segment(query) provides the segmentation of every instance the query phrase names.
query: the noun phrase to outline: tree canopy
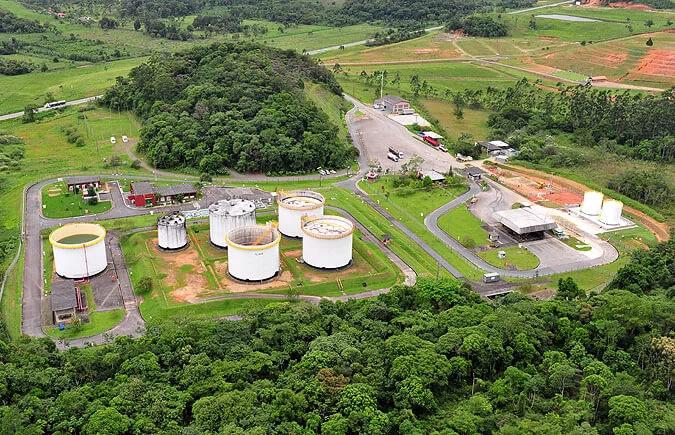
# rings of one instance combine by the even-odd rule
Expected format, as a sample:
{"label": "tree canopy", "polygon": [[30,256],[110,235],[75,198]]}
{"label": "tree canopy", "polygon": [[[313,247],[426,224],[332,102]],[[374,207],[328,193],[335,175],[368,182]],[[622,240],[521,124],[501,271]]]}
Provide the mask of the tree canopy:
{"label": "tree canopy", "polygon": [[305,80],[320,83],[336,94],[341,94],[341,89],[330,72],[307,57],[291,51],[284,51],[249,43],[238,43],[201,47],[171,55],[156,55],[147,63],[132,70],[128,78],[120,78],[115,86],[106,92],[102,102],[114,108],[134,110],[144,121],[138,148],[158,168],[198,168],[201,172],[220,173],[231,167],[241,172],[298,173],[310,171],[320,166],[331,168],[344,167],[353,156],[353,147],[339,139],[337,128],[320,109],[304,96],[303,89]]}
{"label": "tree canopy", "polygon": [[[312,305],[304,303],[278,304],[248,313],[241,321],[179,321],[150,324],[146,335],[138,339],[119,338],[110,345],[58,352],[50,340],[21,339],[10,343],[0,327],[0,427],[14,433],[191,433],[370,434],[539,433],[564,434],[674,433],[672,375],[675,362],[675,303],[659,283],[643,281],[639,293],[615,288],[588,297],[569,279],[561,280],[561,297],[539,302],[515,293],[490,303],[458,281],[422,279],[413,287],[395,286],[390,293],[368,300]],[[657,255],[673,247],[664,244],[653,252]]]}

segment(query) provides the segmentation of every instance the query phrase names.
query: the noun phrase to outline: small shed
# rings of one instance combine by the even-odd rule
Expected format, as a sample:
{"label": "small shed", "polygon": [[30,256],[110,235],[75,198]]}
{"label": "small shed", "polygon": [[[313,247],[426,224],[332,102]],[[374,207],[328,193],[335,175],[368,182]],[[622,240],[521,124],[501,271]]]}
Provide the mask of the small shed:
{"label": "small shed", "polygon": [[140,207],[152,206],[156,205],[156,190],[153,184],[144,180],[139,182],[131,182],[131,191],[128,197],[129,201],[135,206]]}
{"label": "small shed", "polygon": [[193,184],[185,183],[176,185],[157,188],[156,194],[160,203],[165,204],[170,204],[183,202],[193,200],[197,197],[197,189]]}
{"label": "small shed", "polygon": [[410,114],[414,113],[409,102],[406,100],[398,96],[386,95],[379,99],[375,100],[375,106],[382,108],[385,112],[399,115],[404,114]]}
{"label": "small shed", "polygon": [[76,289],[72,280],[60,279],[55,279],[51,286],[51,302],[54,324],[71,322],[76,316],[77,302]]}
{"label": "small shed", "polygon": [[74,191],[77,189],[82,192],[84,192],[91,187],[97,190],[99,189],[101,184],[100,177],[96,176],[71,176],[73,177],[68,177],[64,180],[67,187],[69,191]]}
{"label": "small shed", "polygon": [[481,180],[482,178],[483,171],[481,169],[472,166],[467,168],[465,172],[468,179],[475,181]]}

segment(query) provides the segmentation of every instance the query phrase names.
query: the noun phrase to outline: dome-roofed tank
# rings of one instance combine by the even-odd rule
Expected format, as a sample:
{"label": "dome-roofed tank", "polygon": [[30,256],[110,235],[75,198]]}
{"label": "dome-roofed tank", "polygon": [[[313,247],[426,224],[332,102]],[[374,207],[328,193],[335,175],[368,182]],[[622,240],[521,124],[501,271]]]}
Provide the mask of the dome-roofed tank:
{"label": "dome-roofed tank", "polygon": [[234,278],[243,281],[264,281],[274,277],[280,272],[280,254],[279,245],[281,238],[279,231],[271,225],[256,225],[236,228],[228,233],[227,237],[228,253],[228,272]]}
{"label": "dome-roofed tank", "polygon": [[327,269],[336,269],[351,265],[354,224],[349,220],[342,217],[325,215],[327,216],[302,217],[303,245],[302,255],[304,263],[316,268]]}
{"label": "dome-roofed tank", "polygon": [[621,224],[621,220],[623,205],[621,201],[611,199],[605,201],[603,205],[602,210],[600,217],[600,221],[605,224],[615,226]]}
{"label": "dome-roofed tank", "polygon": [[226,236],[232,230],[239,227],[255,225],[256,221],[255,205],[252,201],[241,199],[220,200],[209,207],[209,222],[210,240],[212,244],[222,248],[227,248]]}
{"label": "dome-roofed tank", "polygon": [[48,237],[53,250],[55,271],[59,275],[66,278],[79,279],[93,276],[103,271],[107,266],[107,254],[105,242],[106,230],[100,225],[88,223],[71,223],[54,230]]}
{"label": "dome-roofed tank", "polygon": [[159,218],[157,223],[158,229],[158,245],[161,249],[170,250],[176,250],[184,248],[188,243],[186,220],[185,216],[179,212],[173,212]]}
{"label": "dome-roofed tank", "polygon": [[592,216],[598,216],[601,212],[603,201],[604,196],[601,192],[593,191],[585,192],[583,201],[581,206],[581,210],[584,214]]}
{"label": "dome-roofed tank", "polygon": [[319,193],[307,190],[296,190],[298,191],[284,192],[280,193],[277,197],[278,207],[279,230],[284,236],[298,238],[303,236],[301,225],[301,217],[306,216],[323,216],[325,200],[323,196]]}

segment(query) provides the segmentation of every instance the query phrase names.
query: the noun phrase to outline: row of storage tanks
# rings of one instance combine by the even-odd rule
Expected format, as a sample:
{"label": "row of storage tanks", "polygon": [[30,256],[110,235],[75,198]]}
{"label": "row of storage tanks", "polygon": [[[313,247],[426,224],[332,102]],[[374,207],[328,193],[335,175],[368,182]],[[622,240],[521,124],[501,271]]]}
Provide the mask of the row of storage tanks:
{"label": "row of storage tanks", "polygon": [[[278,229],[272,225],[257,225],[256,220],[256,208],[254,203],[243,199],[221,200],[209,206],[209,234],[211,243],[219,248],[228,248],[228,272],[234,278],[245,281],[263,281],[274,277],[280,272],[280,247],[281,235],[294,238],[302,238],[302,256],[304,263],[319,269],[338,269],[348,266],[352,260],[352,243],[354,224],[346,218],[324,215],[325,198],[318,193],[304,190],[282,193],[277,196],[278,210]],[[66,224],[52,233],[49,238],[53,248],[56,273],[64,277],[77,279],[95,275],[103,271],[107,265],[107,252],[105,244],[105,229],[99,225],[86,223]],[[157,225],[159,248],[166,250],[179,250],[185,248],[189,241],[187,233],[187,219],[182,213],[174,212],[158,218]]]}
{"label": "row of storage tanks", "polygon": [[605,199],[603,193],[595,191],[589,191],[584,194],[584,198],[580,208],[582,213],[593,217],[597,217],[600,222],[609,225],[615,226],[621,224],[621,219],[623,207],[623,202],[612,199]]}

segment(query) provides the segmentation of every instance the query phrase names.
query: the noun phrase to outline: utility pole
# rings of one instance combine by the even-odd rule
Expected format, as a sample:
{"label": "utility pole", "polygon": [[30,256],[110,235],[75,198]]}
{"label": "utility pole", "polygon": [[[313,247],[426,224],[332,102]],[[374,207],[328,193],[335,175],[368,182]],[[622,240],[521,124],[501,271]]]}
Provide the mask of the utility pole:
{"label": "utility pole", "polygon": [[384,71],[382,71],[381,74],[381,80],[380,95],[380,99],[384,98],[383,97],[383,93],[384,79]]}

